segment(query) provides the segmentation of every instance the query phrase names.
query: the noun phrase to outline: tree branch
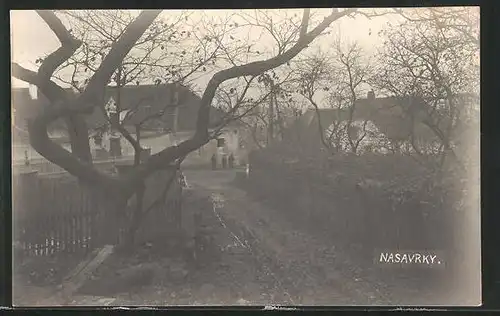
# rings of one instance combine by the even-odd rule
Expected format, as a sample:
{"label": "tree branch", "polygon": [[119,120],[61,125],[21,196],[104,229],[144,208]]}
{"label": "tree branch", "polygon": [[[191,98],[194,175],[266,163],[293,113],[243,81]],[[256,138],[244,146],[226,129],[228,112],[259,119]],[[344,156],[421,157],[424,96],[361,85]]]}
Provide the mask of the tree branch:
{"label": "tree branch", "polygon": [[[57,107],[66,103],[69,98],[64,89],[59,86],[49,79],[43,80],[34,72],[26,69],[15,63],[12,63],[12,73],[14,77],[37,86],[46,97],[52,102],[51,105],[55,112],[63,111],[64,107]],[[81,159],[87,162],[91,162],[92,159],[88,142],[88,131],[85,121],[81,118],[71,115],[66,120],[72,151]],[[48,109],[42,109],[38,108],[33,111],[46,110],[45,117],[47,119],[52,118],[47,123],[47,125],[58,117],[57,115],[53,117],[47,114]],[[40,154],[43,149],[34,147]],[[60,145],[54,144],[55,147]]]}
{"label": "tree branch", "polygon": [[99,68],[89,80],[87,87],[78,100],[80,104],[99,102],[102,96],[103,91],[102,87],[106,86],[115,71],[136,42],[159,14],[162,10],[145,10],[131,23],[127,27],[123,34],[113,45],[110,52],[106,55]]}
{"label": "tree branch", "polygon": [[[30,143],[41,155],[51,162],[58,165],[79,179],[90,185],[99,186],[117,193],[123,187],[120,182],[99,171],[90,164],[80,160],[62,147],[50,139],[47,132],[47,126],[52,117],[45,115],[42,113],[35,119],[28,122],[28,127]],[[125,194],[125,190],[121,193]]]}
{"label": "tree branch", "polygon": [[255,76],[285,63],[297,55],[313,41],[318,36],[334,21],[357,10],[353,8],[349,8],[340,12],[334,11],[311,31],[307,33],[292,47],[281,55],[271,58],[267,60],[254,62],[220,71],[213,75],[209,81],[202,97],[200,104],[200,108],[198,112],[197,127],[195,134],[192,138],[185,141],[176,146],[169,147],[149,157],[147,162],[137,167],[134,171],[129,174],[129,179],[132,181],[145,177],[155,170],[160,169],[172,161],[182,156],[185,156],[194,150],[206,144],[211,139],[208,132],[210,107],[218,86],[223,82],[233,78],[244,76]]}
{"label": "tree branch", "polygon": [[80,40],[74,38],[53,12],[48,10],[37,10],[37,13],[45,22],[55,34],[61,43],[61,47],[45,58],[38,71],[38,75],[41,81],[48,80],[51,78],[55,70],[64,62],[69,59],[82,44]]}
{"label": "tree branch", "polygon": [[213,75],[208,84],[202,97],[200,110],[198,114],[197,129],[197,136],[202,138],[208,136],[208,121],[210,108],[209,106],[214,96],[218,86],[223,82],[230,79],[242,76],[258,75],[270,69],[275,68],[285,63],[297,55],[305,48],[318,36],[334,21],[340,18],[356,11],[353,7],[339,12],[333,12],[327,17],[311,31],[303,35],[295,45],[282,54],[263,61],[258,61],[220,71]]}
{"label": "tree branch", "polygon": [[318,130],[320,134],[320,139],[322,143],[325,147],[325,149],[331,149],[331,147],[326,141],[324,135],[324,129],[321,122],[321,117],[319,108],[317,104],[312,98],[312,96],[308,97],[307,98],[313,106],[315,110],[315,112],[318,122]]}
{"label": "tree branch", "polygon": [[51,100],[55,100],[60,99],[64,97],[65,93],[64,89],[52,81],[50,80],[41,80],[37,73],[33,71],[27,69],[23,67],[18,64],[13,62],[11,65],[12,76],[18,79],[31,84],[37,86],[40,90],[47,98]]}
{"label": "tree branch", "polygon": [[[148,10],[141,13],[133,22],[129,24],[125,32],[113,46],[99,68],[91,78],[84,92],[75,100],[70,100],[69,96],[54,93],[57,85],[40,83],[40,78],[35,79],[32,72],[27,71],[19,66],[13,65],[13,73],[24,79],[37,82],[44,93],[49,92],[47,96],[53,103],[50,108],[43,108],[40,114],[28,124],[31,144],[39,153],[50,161],[58,165],[87,184],[94,185],[110,190],[109,192],[119,192],[124,196],[133,192],[131,182],[125,181],[131,179],[126,177],[121,181],[100,172],[91,166],[91,163],[80,160],[85,158],[76,152],[76,156],[67,151],[48,137],[47,126],[53,121],[61,116],[72,115],[89,111],[101,102],[105,88],[113,73],[138,39],[150,25],[160,12],[160,10]],[[53,14],[46,14],[42,12],[42,16],[49,21],[49,25],[54,31],[63,44],[68,41],[62,25],[58,23]],[[77,134],[84,138],[88,148],[88,130],[85,130],[87,136],[80,133],[85,126],[78,124]],[[50,80],[45,80],[45,83],[50,83]]]}
{"label": "tree branch", "polygon": [[302,21],[300,26],[299,41],[306,35],[309,23],[310,13],[310,8],[305,8],[303,14]]}

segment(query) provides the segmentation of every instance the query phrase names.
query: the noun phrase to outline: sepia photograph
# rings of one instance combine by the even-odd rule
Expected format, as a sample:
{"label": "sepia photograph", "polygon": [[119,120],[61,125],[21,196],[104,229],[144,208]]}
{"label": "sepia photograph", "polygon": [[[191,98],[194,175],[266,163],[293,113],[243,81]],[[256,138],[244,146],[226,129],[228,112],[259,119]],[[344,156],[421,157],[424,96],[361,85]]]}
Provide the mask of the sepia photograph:
{"label": "sepia photograph", "polygon": [[480,9],[473,6],[390,8],[334,8],[167,10],[11,10],[12,256],[12,296],[14,307],[50,306],[254,306],[277,307],[327,306],[481,306],[480,143]]}

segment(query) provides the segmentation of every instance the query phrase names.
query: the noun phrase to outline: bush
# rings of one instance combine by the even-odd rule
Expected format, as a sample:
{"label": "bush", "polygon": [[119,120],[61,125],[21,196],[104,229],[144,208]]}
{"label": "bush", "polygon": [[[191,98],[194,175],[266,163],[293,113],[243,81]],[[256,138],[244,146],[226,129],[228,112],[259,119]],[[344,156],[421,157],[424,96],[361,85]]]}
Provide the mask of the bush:
{"label": "bush", "polygon": [[[314,232],[322,231],[340,243],[362,243],[366,249],[448,249],[453,239],[450,208],[451,196],[445,194],[444,186],[430,188],[427,184],[433,182],[433,176],[409,157],[395,155],[387,156],[372,154],[360,156],[338,155],[329,159],[327,163],[320,157],[291,155],[275,148],[251,153],[250,162],[252,170],[250,180],[254,183],[254,187],[260,194],[275,200],[275,204],[284,206],[288,215],[294,218]],[[369,180],[380,185],[365,186],[359,185]]]}

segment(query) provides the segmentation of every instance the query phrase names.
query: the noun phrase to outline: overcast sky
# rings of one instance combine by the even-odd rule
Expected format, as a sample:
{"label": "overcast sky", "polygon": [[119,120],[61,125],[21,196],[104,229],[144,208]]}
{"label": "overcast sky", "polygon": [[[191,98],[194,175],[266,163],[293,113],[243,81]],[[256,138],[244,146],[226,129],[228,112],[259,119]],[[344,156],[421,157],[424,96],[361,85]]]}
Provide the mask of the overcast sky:
{"label": "overcast sky", "polygon": [[[29,69],[36,70],[35,60],[40,57],[57,49],[60,45],[56,37],[40,17],[32,10],[17,10],[11,12],[11,52],[12,60]],[[323,48],[328,46],[331,41],[341,36],[343,40],[353,41],[357,41],[365,48],[367,52],[372,52],[381,41],[378,35],[379,30],[387,26],[387,21],[396,24],[400,19],[394,15],[388,15],[386,16],[373,18],[369,21],[366,17],[359,16],[355,18],[343,18],[333,23],[331,27],[331,34],[320,38],[313,42],[311,49],[319,47]],[[194,81],[198,89],[203,89],[209,78],[209,74]],[[207,14],[217,16],[227,14],[229,10],[203,10]],[[17,87],[26,86],[28,84],[13,78],[13,86]],[[323,15],[329,14],[330,9],[312,10]],[[199,11],[191,15],[195,20]],[[295,9],[299,14],[303,11]],[[170,14],[170,12],[165,12],[162,14]]]}

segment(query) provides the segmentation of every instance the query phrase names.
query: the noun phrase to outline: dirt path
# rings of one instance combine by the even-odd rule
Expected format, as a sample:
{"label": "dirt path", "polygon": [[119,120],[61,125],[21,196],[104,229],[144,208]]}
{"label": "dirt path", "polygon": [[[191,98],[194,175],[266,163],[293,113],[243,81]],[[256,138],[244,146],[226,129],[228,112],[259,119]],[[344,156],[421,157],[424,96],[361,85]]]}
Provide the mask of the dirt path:
{"label": "dirt path", "polygon": [[346,259],[341,257],[333,242],[327,245],[296,229],[276,212],[247,196],[246,192],[230,185],[229,181],[233,177],[228,173],[225,177],[220,171],[211,176],[192,173],[188,177],[196,189],[215,196],[220,203],[214,210],[218,215],[242,242],[247,246],[247,250],[262,263],[268,266],[282,287],[286,297],[283,301],[275,301],[276,304],[311,305],[385,305],[390,303],[390,299],[375,287],[369,285],[356,275],[356,271],[346,271],[346,269],[356,269]]}
{"label": "dirt path", "polygon": [[212,195],[220,201],[214,211],[247,247],[247,251],[261,264],[266,265],[281,286],[286,297],[281,301],[275,301],[276,304],[311,305],[331,305],[438,306],[446,304],[456,304],[457,300],[453,299],[455,290],[439,274],[439,270],[421,270],[422,278],[416,274],[411,276],[400,269],[387,269],[366,261],[366,256],[360,256],[364,251],[354,249],[355,245],[348,249],[337,246],[337,242],[320,232],[312,232],[305,229],[297,219],[287,217],[286,209],[276,209],[270,204],[254,195],[250,195],[234,181],[236,176],[235,171],[190,171],[186,172],[188,180],[197,191]]}

